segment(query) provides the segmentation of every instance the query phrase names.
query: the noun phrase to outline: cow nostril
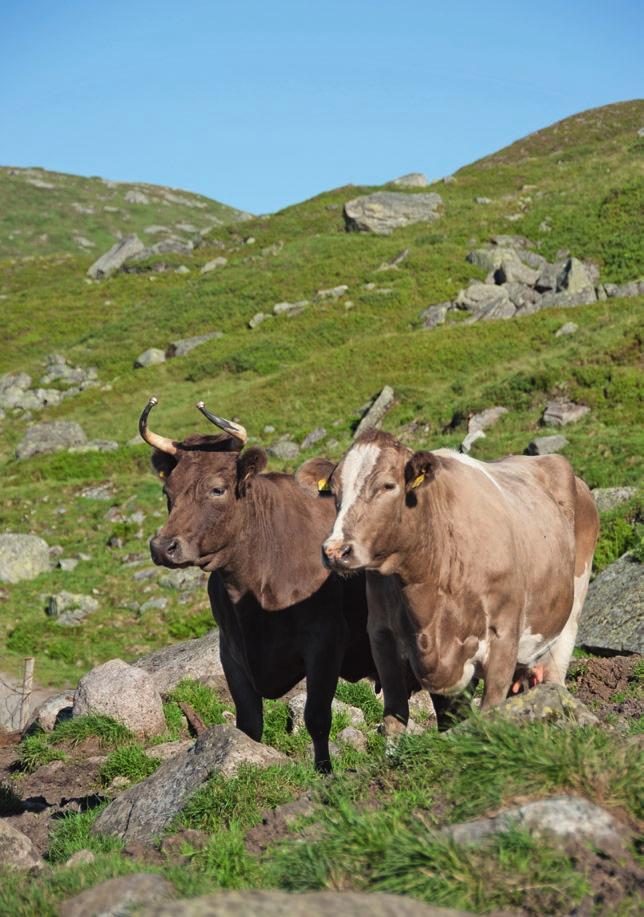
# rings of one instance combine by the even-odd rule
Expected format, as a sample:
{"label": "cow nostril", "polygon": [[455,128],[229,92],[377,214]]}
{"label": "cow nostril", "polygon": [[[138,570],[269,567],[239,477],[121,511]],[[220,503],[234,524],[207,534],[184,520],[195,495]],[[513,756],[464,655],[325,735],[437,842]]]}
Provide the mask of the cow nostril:
{"label": "cow nostril", "polygon": [[339,552],[341,557],[347,557],[351,554],[352,550],[352,548],[350,544],[346,544],[341,547],[340,552]]}
{"label": "cow nostril", "polygon": [[171,555],[175,553],[179,546],[178,540],[174,539],[167,545],[166,552]]}

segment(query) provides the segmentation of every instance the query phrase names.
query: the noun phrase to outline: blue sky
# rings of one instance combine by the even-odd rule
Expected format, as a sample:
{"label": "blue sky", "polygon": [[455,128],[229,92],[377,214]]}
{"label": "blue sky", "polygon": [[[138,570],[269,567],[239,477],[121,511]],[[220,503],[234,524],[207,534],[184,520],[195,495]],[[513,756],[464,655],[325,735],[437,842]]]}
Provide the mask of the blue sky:
{"label": "blue sky", "polygon": [[120,180],[157,182],[196,191],[254,212],[269,212],[344,183],[380,183],[412,170],[437,178],[532,131],[583,109],[642,95],[641,37],[644,31],[644,5],[641,0],[505,2],[343,0],[251,2],[136,0],[0,0],[0,164],[29,165]]}

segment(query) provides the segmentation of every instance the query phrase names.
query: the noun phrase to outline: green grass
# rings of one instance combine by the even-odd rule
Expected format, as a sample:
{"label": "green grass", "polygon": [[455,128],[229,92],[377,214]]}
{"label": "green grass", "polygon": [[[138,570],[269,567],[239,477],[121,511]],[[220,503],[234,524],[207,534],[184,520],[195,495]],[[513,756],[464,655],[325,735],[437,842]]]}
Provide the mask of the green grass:
{"label": "green grass", "polygon": [[[51,733],[37,732],[24,738],[19,745],[19,757],[20,767],[29,773],[42,765],[55,760],[66,760],[68,753],[88,738],[97,738],[102,748],[117,748],[129,745],[134,742],[134,736],[125,726],[110,717],[94,714],[80,716],[60,722]],[[63,744],[65,749],[59,748]]]}
{"label": "green grass", "polygon": [[148,755],[140,745],[129,745],[118,748],[109,754],[101,769],[100,776],[104,784],[109,785],[114,778],[118,776],[126,777],[132,784],[140,781],[151,775],[159,766],[161,759],[154,757],[153,752]]}

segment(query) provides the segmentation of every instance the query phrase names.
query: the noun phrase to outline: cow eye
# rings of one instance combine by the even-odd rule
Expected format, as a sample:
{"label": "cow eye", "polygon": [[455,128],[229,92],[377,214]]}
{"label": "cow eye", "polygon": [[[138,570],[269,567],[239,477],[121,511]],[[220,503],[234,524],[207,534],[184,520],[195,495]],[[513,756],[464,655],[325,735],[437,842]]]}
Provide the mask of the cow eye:
{"label": "cow eye", "polygon": [[395,489],[396,489],[396,484],[393,482],[388,482],[383,485],[383,489],[386,491],[391,491]]}
{"label": "cow eye", "polygon": [[223,496],[225,492],[225,488],[223,487],[214,487],[211,491],[211,495],[219,497],[219,496]]}

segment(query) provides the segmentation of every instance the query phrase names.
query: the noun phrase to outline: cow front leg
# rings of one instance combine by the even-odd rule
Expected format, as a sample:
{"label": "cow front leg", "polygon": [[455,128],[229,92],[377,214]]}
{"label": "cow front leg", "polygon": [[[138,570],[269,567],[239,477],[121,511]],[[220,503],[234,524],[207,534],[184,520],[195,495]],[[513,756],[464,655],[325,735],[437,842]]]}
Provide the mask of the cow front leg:
{"label": "cow front leg", "polygon": [[496,645],[491,647],[487,664],[484,671],[484,687],[480,710],[484,710],[499,704],[507,697],[512,685],[516,668],[517,656],[516,644],[510,648],[501,645],[495,640]]}
{"label": "cow front leg", "polygon": [[255,689],[243,668],[232,658],[227,649],[226,643],[222,636],[220,640],[220,656],[229,690],[235,705],[237,728],[256,741],[261,741],[263,729],[263,703],[261,695]]}
{"label": "cow front leg", "polygon": [[307,667],[307,698],[304,711],[304,722],[313,742],[315,770],[329,774],[332,770],[329,747],[329,738],[332,721],[332,702],[336,691],[344,648],[344,644],[326,647],[327,653],[314,656]]}
{"label": "cow front leg", "polygon": [[383,692],[384,711],[382,731],[385,736],[396,736],[405,731],[409,718],[408,689],[405,676],[405,670],[399,655],[397,642],[394,634],[389,629],[379,629],[374,631],[370,630],[369,635],[372,653]]}

